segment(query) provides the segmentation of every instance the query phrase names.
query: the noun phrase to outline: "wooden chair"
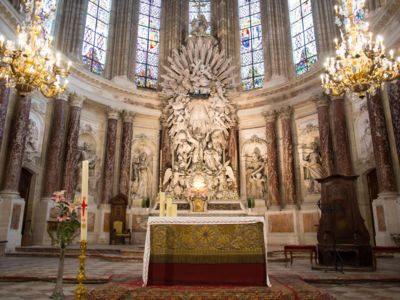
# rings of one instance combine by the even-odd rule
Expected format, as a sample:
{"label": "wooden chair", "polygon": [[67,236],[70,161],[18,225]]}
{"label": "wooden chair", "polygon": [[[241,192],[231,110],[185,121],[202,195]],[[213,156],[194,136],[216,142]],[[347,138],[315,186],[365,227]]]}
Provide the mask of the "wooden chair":
{"label": "wooden chair", "polygon": [[126,239],[129,239],[129,244],[131,244],[131,231],[127,228],[126,223],[126,207],[128,202],[127,197],[123,194],[119,194],[111,199],[110,202],[111,207],[110,220],[111,229],[110,232],[110,245],[121,241],[124,245]]}

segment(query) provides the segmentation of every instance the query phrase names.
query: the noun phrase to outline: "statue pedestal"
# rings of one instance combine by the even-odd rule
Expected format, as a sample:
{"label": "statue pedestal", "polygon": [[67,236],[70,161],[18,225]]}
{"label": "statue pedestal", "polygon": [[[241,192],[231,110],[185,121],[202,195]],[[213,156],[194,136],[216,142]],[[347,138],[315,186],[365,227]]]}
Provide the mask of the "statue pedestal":
{"label": "statue pedestal", "polygon": [[351,176],[334,175],[317,180],[321,183],[322,190],[321,197],[321,217],[318,232],[318,250],[320,264],[327,266],[332,265],[336,262],[343,263],[343,265],[362,267],[372,266],[372,253],[369,234],[360,213],[358,204],[355,184],[358,176]]}

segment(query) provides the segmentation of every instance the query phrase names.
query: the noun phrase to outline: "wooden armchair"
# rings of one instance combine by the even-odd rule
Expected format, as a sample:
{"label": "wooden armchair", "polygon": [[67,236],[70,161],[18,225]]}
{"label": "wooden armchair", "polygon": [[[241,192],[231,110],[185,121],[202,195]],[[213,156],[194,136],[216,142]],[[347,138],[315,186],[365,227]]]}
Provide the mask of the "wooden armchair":
{"label": "wooden armchair", "polygon": [[121,241],[124,245],[126,239],[129,239],[129,244],[131,244],[131,231],[127,228],[126,223],[126,214],[127,198],[124,194],[119,194],[110,200],[111,209],[110,218],[110,223],[111,227],[110,234],[110,245]]}

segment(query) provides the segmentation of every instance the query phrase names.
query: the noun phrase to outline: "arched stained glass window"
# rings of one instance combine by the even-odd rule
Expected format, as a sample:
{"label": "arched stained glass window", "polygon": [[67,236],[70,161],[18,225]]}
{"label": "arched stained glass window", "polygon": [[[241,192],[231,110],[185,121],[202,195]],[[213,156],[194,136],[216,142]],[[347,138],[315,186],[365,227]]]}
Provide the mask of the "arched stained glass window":
{"label": "arched stained glass window", "polygon": [[289,0],[289,10],[293,56],[293,61],[295,65],[295,70],[298,75],[302,74],[308,71],[313,63],[317,61],[317,50],[314,30],[311,0]]}
{"label": "arched stained glass window", "polygon": [[248,90],[262,87],[264,80],[264,63],[262,39],[262,28],[261,24],[260,1],[258,0],[238,0],[239,10],[239,18],[241,41],[240,53],[241,57],[241,74],[242,86],[244,90]]}
{"label": "arched stained glass window", "polygon": [[192,27],[191,23],[197,16],[201,14],[204,15],[209,24],[209,27],[208,27],[206,32],[210,34],[211,30],[211,5],[210,0],[189,0],[189,34],[191,33]]}
{"label": "arched stained glass window", "polygon": [[140,0],[138,32],[136,56],[135,80],[137,87],[157,88],[159,57],[159,36],[160,26],[161,4],[161,0]]}
{"label": "arched stained glass window", "polygon": [[46,0],[42,2],[40,17],[42,18],[43,26],[44,30],[45,30],[47,35],[52,35],[53,33],[55,16],[56,14],[57,4],[57,0]]}
{"label": "arched stained glass window", "polygon": [[84,37],[82,50],[83,62],[89,67],[90,71],[96,74],[101,75],[104,70],[104,67],[106,59],[106,54],[107,42],[109,27],[110,10],[111,6],[111,0],[89,0],[84,33]]}

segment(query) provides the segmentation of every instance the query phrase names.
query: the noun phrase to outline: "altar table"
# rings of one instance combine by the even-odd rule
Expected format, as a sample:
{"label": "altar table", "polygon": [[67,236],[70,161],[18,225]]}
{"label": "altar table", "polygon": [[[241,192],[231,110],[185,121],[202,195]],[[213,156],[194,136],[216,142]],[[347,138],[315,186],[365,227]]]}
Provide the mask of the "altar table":
{"label": "altar table", "polygon": [[267,270],[266,229],[264,217],[150,217],[148,221],[143,262],[143,279],[144,285],[195,285],[199,284],[222,285],[270,286]]}

